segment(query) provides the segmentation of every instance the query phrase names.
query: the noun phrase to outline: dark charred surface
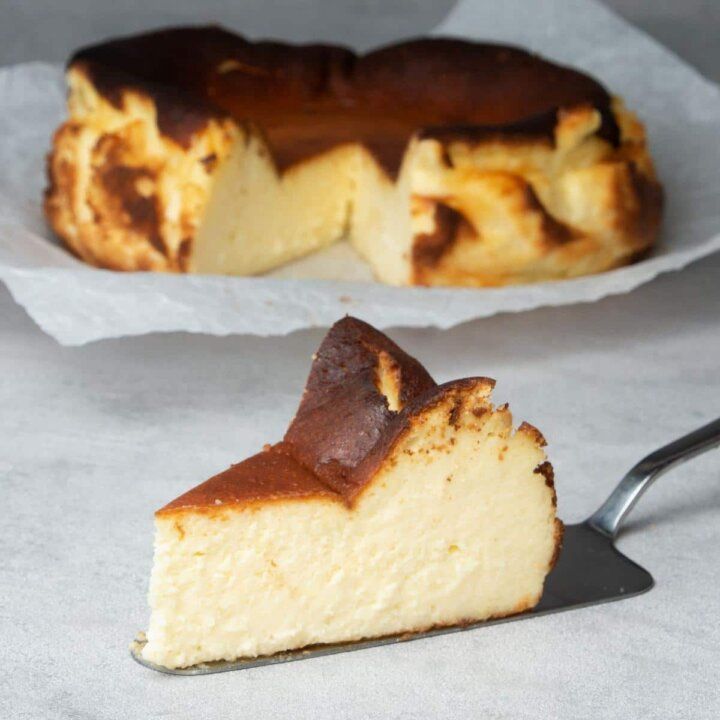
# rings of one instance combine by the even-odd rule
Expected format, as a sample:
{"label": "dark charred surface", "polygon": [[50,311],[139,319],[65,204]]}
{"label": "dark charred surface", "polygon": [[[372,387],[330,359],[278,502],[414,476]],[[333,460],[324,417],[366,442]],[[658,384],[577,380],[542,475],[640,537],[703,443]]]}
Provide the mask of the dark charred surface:
{"label": "dark charred surface", "polygon": [[389,410],[387,400],[376,387],[376,375],[380,352],[387,353],[400,373],[400,402],[403,407],[436,385],[425,369],[384,335],[362,321],[347,316],[332,327],[316,354],[299,409],[285,436],[285,441],[299,461],[309,468],[327,484],[343,494],[349,493],[360,480],[356,476],[357,469],[394,425],[399,414]]}
{"label": "dark charred surface", "polygon": [[[636,199],[635,205],[628,214],[628,229],[639,242],[643,242],[645,238],[656,237],[659,231],[663,213],[664,203],[664,191],[661,184],[638,171],[632,162],[629,166],[629,176],[634,198]],[[624,197],[621,190],[618,194]]]}
{"label": "dark charred surface", "polygon": [[466,219],[464,215],[448,205],[440,201],[434,201],[434,213],[435,227],[432,233],[427,233],[416,236],[412,249],[413,257],[413,266],[420,275],[417,279],[422,283],[422,268],[434,268],[445,254],[452,248],[461,236],[477,237],[477,233],[472,224]]}
{"label": "dark charred surface", "polygon": [[[159,512],[165,512],[190,507],[214,510],[226,504],[320,496],[350,505],[366,485],[400,436],[425,411],[450,398],[456,422],[464,394],[477,384],[492,385],[493,381],[486,378],[470,378],[437,385],[420,363],[403,351],[385,335],[359,320],[347,316],[331,328],[316,354],[298,411],[287,432],[283,441],[230,468],[176,499]],[[390,410],[386,399],[376,386],[377,369],[381,352],[386,354],[399,374],[401,410],[395,412]]]}
{"label": "dark charred surface", "polygon": [[146,237],[155,249],[164,254],[166,250],[159,232],[160,221],[155,194],[143,195],[138,190],[138,182],[145,180],[154,187],[155,177],[147,169],[108,164],[95,171],[98,179],[105,192],[106,208],[110,208],[115,204],[120,205],[117,211],[118,223]]}
{"label": "dark charred surface", "polygon": [[419,39],[392,45],[359,57],[348,48],[326,45],[294,45],[276,42],[252,42],[215,26],[165,30],[114,40],[79,51],[70,62],[84,69],[103,95],[118,106],[124,89],[135,88],[147,92],[156,100],[161,131],[183,143],[211,117],[228,114],[240,122],[249,121],[260,127],[268,141],[278,168],[283,170],[325,150],[350,142],[362,142],[391,175],[397,172],[410,136],[417,132],[441,140],[527,137],[552,139],[558,110],[586,105],[599,109],[603,120],[599,135],[616,144],[619,132],[610,109],[610,96],[599,83],[582,73],[544,60],[519,48],[446,39]]}

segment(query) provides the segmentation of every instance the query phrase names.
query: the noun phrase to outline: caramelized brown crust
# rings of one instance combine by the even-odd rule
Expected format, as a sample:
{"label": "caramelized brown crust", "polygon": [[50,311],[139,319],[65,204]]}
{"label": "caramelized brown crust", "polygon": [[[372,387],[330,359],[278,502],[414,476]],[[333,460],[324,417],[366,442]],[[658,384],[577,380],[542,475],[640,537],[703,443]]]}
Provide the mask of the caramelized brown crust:
{"label": "caramelized brown crust", "polygon": [[388,399],[380,392],[378,373],[381,354],[391,359],[399,385],[399,405],[403,409],[417,397],[436,387],[435,383],[419,362],[408,355],[387,337],[362,321],[347,317],[331,328],[316,354],[298,411],[285,436],[285,443],[302,463],[309,468],[328,485],[344,495],[351,494],[362,481],[357,475],[357,471],[400,414],[389,409]]}
{"label": "caramelized brown crust", "polygon": [[478,237],[475,229],[465,216],[442,201],[429,198],[423,198],[415,196],[414,201],[415,205],[424,204],[432,205],[433,210],[434,228],[432,232],[419,234],[415,238],[412,249],[413,265],[417,281],[422,284],[425,269],[434,269],[443,257],[454,245],[464,237]]}
{"label": "caramelized brown crust", "polygon": [[441,156],[446,167],[444,184],[437,184],[432,193],[414,194],[411,198],[411,214],[423,231],[415,234],[412,249],[412,283],[421,285],[494,286],[575,277],[604,271],[630,263],[651,247],[659,234],[665,195],[657,178],[647,148],[643,126],[617,99],[613,104],[614,113],[621,125],[621,144],[616,147],[598,140],[594,130],[598,121],[596,109],[579,107],[559,115],[554,149],[533,141],[512,146],[507,138],[464,140],[449,133]]}
{"label": "caramelized brown crust", "polygon": [[316,476],[305,468],[279,446],[275,446],[264,450],[240,463],[234,465],[177,498],[163,508],[162,512],[189,507],[213,510],[221,509],[224,505],[249,504],[258,501],[266,502],[275,499],[294,499],[314,497],[326,497],[338,500],[337,494],[320,482]]}
{"label": "caramelized brown crust", "polygon": [[558,110],[585,104],[598,110],[603,120],[597,134],[616,145],[620,135],[611,108],[610,96],[598,82],[583,73],[550,62],[519,48],[449,39],[417,39],[389,46],[361,56],[346,48],[332,45],[296,45],[274,42],[252,42],[218,27],[175,28],[118,39],[80,50],[69,63],[87,74],[98,91],[119,108],[124,90],[138,90],[155,100],[160,131],[183,145],[210,119],[227,114],[239,122],[250,120],[265,134],[277,166],[281,170],[343,143],[363,143],[391,175],[397,172],[410,137],[420,130],[422,136],[442,140],[532,137],[553,142]]}
{"label": "caramelized brown crust", "polygon": [[[457,404],[468,389],[477,385],[491,386],[495,383],[487,378],[469,378],[437,385],[419,362],[404,352],[387,337],[366,323],[347,316],[331,328],[315,357],[299,409],[282,442],[272,446],[219,474],[171,502],[158,512],[163,514],[189,508],[217,510],[226,505],[247,504],[262,501],[323,497],[352,505],[395,444],[423,412],[448,399]],[[399,411],[390,410],[387,396],[382,393],[377,372],[382,356],[389,357],[398,385]],[[451,412],[448,423],[454,423]]]}

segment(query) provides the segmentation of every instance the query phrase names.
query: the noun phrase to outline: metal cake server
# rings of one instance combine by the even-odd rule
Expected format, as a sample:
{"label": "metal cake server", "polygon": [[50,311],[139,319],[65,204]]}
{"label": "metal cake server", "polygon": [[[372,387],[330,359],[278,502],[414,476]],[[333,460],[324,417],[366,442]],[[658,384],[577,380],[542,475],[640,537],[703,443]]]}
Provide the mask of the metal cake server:
{"label": "metal cake server", "polygon": [[456,627],[434,629],[426,632],[404,634],[355,642],[316,646],[262,657],[207,663],[181,669],[169,669],[145,661],[140,654],[145,641],[140,636],[131,644],[131,655],[142,665],[164,673],[180,675],[202,675],[286,662],[412,640],[460,631],[623,599],[646,592],[653,587],[654,581],[649,573],[617,550],[614,543],[624,519],[640,497],[659,476],[668,470],[720,444],[720,418],[648,455],[632,468],[598,510],[582,523],[566,526],[562,550],[557,564],[547,578],[541,601],[534,609],[514,616]]}

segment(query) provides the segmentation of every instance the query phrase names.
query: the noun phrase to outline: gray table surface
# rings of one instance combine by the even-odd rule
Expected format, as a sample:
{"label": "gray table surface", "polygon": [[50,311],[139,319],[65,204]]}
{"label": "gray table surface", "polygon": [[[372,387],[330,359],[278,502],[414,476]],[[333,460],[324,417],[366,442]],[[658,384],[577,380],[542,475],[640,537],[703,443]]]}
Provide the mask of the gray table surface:
{"label": "gray table surface", "polygon": [[[180,678],[157,675],[134,664],[125,651],[132,634],[147,623],[145,596],[152,551],[152,510],[204,477],[280,435],[296,405],[310,359],[323,331],[298,332],[286,338],[214,338],[175,334],[101,342],[82,348],[61,348],[39,330],[0,287],[0,660],[0,718],[33,720],[264,717],[322,718],[427,717],[508,718],[715,718],[719,717],[720,615],[720,454],[708,454],[664,477],[638,505],[620,542],[621,549],[653,572],[658,586],[646,595],[620,603],[393,647],[207,678]],[[666,276],[630,294],[587,305],[541,310],[469,323],[450,331],[398,330],[391,335],[426,364],[439,380],[480,373],[498,378],[497,398],[510,401],[517,417],[537,424],[548,437],[557,475],[560,516],[576,522],[597,506],[621,475],[641,454],[720,414],[720,255]],[[4,0],[0,15],[0,62],[62,58],[74,45],[106,34],[200,14],[195,3]],[[324,36],[375,44],[392,22],[418,33],[434,24],[449,4],[425,1],[276,3],[212,1],[203,6],[202,15],[229,18],[258,34],[268,34],[276,22],[303,40],[320,24]],[[714,2],[654,3],[615,0],[614,5],[717,79],[720,11]]]}

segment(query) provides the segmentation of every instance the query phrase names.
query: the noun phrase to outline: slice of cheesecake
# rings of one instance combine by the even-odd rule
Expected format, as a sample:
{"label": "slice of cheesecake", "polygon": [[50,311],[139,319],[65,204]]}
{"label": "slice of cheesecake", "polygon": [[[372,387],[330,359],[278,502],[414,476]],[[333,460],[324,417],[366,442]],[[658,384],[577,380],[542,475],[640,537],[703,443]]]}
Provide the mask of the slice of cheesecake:
{"label": "slice of cheesecake", "polygon": [[143,654],[147,661],[170,668],[270,654],[313,645],[418,631],[510,615],[532,608],[541,598],[544,581],[558,554],[563,527],[556,517],[552,467],[545,457],[542,433],[525,422],[514,431],[508,406],[494,407],[489,400],[494,381],[479,376],[436,385],[424,368],[378,331],[357,319],[346,318],[332,327],[316,355],[300,407],[283,440],[192,489],[157,512],[155,550],[150,592],[152,615]]}

